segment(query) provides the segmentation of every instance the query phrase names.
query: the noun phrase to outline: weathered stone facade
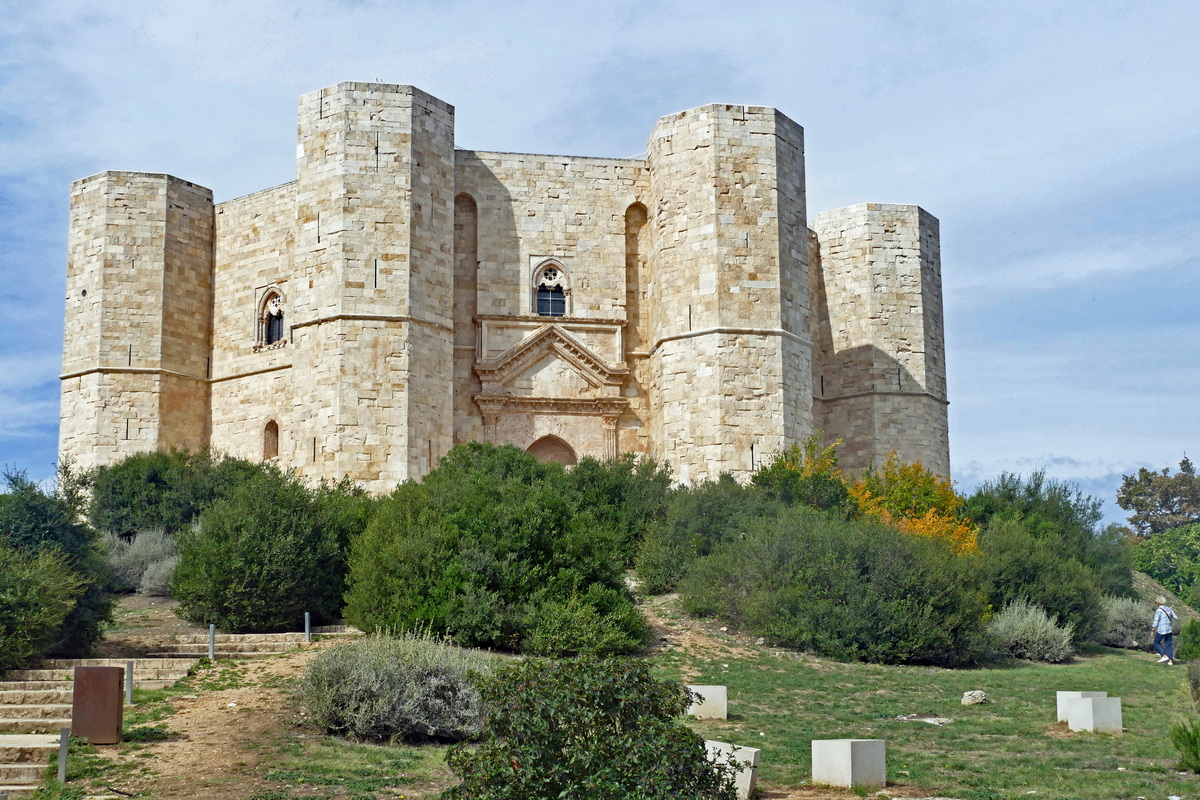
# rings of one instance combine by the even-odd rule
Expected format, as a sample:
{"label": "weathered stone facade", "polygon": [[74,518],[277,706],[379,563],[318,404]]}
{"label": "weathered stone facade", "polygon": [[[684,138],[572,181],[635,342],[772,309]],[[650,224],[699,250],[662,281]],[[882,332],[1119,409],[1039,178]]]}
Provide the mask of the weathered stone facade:
{"label": "weathered stone facade", "polygon": [[517,444],[541,457],[562,460],[636,452],[666,461],[685,482],[729,472],[744,478],[773,453],[819,429],[844,441],[841,464],[853,470],[891,452],[949,474],[938,221],[916,206],[863,204],[806,218],[803,130],[772,108],[715,104],[665,117],[653,128],[645,159],[607,159],[455,150],[453,108],[413,87],[347,82],[300,98],[297,180],[214,206],[210,190],[160,173],[105,172],[73,184],[60,452],[86,467],[157,447],[211,448],[249,459],[269,458],[312,478],[348,476],[379,492],[426,473],[453,444],[479,439]]}

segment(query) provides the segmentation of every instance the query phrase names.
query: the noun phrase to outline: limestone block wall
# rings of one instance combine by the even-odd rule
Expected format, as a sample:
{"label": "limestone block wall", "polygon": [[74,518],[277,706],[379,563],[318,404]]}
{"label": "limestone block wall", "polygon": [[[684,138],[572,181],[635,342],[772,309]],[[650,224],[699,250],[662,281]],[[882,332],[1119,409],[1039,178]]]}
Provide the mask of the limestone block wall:
{"label": "limestone block wall", "polygon": [[73,458],[82,468],[110,462],[131,453],[153,447],[203,447],[207,442],[212,260],[213,208],[210,190],[167,175],[126,172],[105,172],[77,182],[72,187],[63,372],[63,407],[75,413],[64,414],[60,427],[60,454]]}
{"label": "limestone block wall", "polygon": [[660,119],[648,143],[653,229],[647,264],[651,338],[650,376],[655,457],[667,460],[681,479],[689,480],[730,471],[745,478],[758,461],[811,429],[810,354],[802,129],[773,108],[711,105]]}
{"label": "limestone block wall", "polygon": [[949,474],[948,433],[938,220],[916,206],[867,203],[822,213],[813,224],[820,251],[820,277],[814,280],[813,297],[818,307],[814,328],[820,351],[814,388],[818,399],[818,424],[829,438],[843,438],[842,466],[854,470],[881,461],[894,449],[903,461],[920,460],[937,473]]}

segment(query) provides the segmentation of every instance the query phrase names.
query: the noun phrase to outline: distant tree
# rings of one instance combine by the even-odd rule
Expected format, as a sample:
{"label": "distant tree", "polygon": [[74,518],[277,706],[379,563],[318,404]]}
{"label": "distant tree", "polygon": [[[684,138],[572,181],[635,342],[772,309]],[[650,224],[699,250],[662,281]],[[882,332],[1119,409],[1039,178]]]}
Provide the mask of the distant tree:
{"label": "distant tree", "polygon": [[1158,472],[1141,468],[1136,475],[1124,475],[1117,497],[1117,505],[1131,513],[1129,520],[1139,535],[1147,536],[1184,525],[1200,522],[1200,480],[1191,461],[1185,456],[1180,463],[1179,471],[1172,476],[1168,467]]}

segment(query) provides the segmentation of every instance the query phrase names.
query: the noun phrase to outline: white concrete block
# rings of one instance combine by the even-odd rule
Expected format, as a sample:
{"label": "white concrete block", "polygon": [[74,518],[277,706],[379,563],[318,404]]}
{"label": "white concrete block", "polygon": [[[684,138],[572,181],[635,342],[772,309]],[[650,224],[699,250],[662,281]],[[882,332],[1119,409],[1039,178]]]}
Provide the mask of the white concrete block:
{"label": "white concrete block", "polygon": [[1057,722],[1063,722],[1067,721],[1067,706],[1069,702],[1074,699],[1085,698],[1100,698],[1107,697],[1107,692],[1087,691],[1059,691],[1056,693],[1057,699]]}
{"label": "white concrete block", "polygon": [[735,786],[739,800],[747,800],[753,793],[756,783],[760,754],[760,750],[756,748],[745,747],[717,741],[705,741],[709,761],[714,764],[728,763],[731,759],[736,761],[742,768],[735,777]]}
{"label": "white concrete block", "polygon": [[886,785],[886,745],[884,740],[874,739],[840,739],[836,740],[812,740],[812,783],[848,787],[877,787]]}
{"label": "white concrete block", "polygon": [[700,695],[700,699],[696,700],[688,707],[687,715],[703,719],[720,719],[724,720],[728,718],[727,707],[727,687],[723,685],[687,685],[688,689]]}
{"label": "white concrete block", "polygon": [[1068,718],[1067,717],[1068,728],[1073,731],[1103,732],[1120,733],[1124,730],[1120,697],[1084,697],[1069,700],[1067,708]]}

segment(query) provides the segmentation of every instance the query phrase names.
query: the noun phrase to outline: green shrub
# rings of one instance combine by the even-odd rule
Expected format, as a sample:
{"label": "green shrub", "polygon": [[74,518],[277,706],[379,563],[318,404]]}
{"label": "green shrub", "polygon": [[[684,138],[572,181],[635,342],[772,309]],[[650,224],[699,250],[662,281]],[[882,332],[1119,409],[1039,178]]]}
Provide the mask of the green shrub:
{"label": "green shrub", "polygon": [[1195,772],[1200,772],[1200,722],[1181,722],[1172,726],[1169,733],[1172,742],[1180,754],[1179,769]]}
{"label": "green shrub", "polygon": [[1019,599],[1010,603],[1001,611],[993,616],[988,625],[988,634],[998,654],[1015,658],[1052,663],[1059,663],[1069,660],[1074,654],[1071,624],[1061,625],[1047,615],[1042,608],[1023,599]]}
{"label": "green shrub", "polygon": [[803,444],[794,443],[771,458],[769,462],[754,473],[751,479],[754,486],[767,497],[789,505],[801,504],[815,509],[834,512],[846,516],[854,516],[857,512],[857,503],[851,496],[846,482],[838,469],[837,447],[841,441],[826,447],[820,447],[822,432],[818,431],[807,438]]}
{"label": "green shrub", "polygon": [[47,549],[31,552],[21,552],[0,541],[0,670],[22,667],[46,654],[59,638],[64,621],[75,605],[84,588],[83,578],[69,567],[65,558],[56,551]]}
{"label": "green shrub", "polygon": [[[165,594],[165,588],[178,560],[178,544],[174,537],[168,534],[161,527],[140,532],[131,539],[125,539],[112,534],[106,534],[107,562],[113,578],[113,587],[120,591],[137,591],[147,594]],[[153,569],[153,578],[148,584],[144,577]]]}
{"label": "green shrub", "polygon": [[181,531],[197,519],[200,513],[216,499],[228,496],[236,487],[265,467],[257,464],[208,452],[190,453],[182,449],[133,454],[114,464],[97,467],[87,476],[92,492],[88,514],[94,527],[98,530],[128,538],[140,531],[160,528],[171,534]]}
{"label": "green shrub", "polygon": [[[1183,624],[1180,634],[1174,638],[1174,646],[1176,658],[1190,663],[1200,658],[1200,619],[1194,619]],[[1144,629],[1144,637],[1152,643],[1148,649],[1152,649],[1153,636],[1147,625]]]}
{"label": "green shrub", "polygon": [[630,453],[622,457],[607,461],[600,461],[590,457],[583,457],[576,466],[562,475],[562,481],[580,510],[590,512],[603,529],[612,534],[625,565],[632,565],[638,547],[648,527],[660,521],[665,515],[673,494],[671,472],[668,466]]}
{"label": "green shrub", "polygon": [[298,684],[297,694],[315,724],[328,733],[358,740],[419,742],[426,741],[456,741],[475,737],[481,729],[484,710],[478,692],[467,677],[469,672],[484,673],[490,669],[492,659],[477,651],[462,650],[426,635],[402,634],[396,637],[374,636],[338,645],[317,655]]}
{"label": "green shrub", "polygon": [[1152,650],[1153,637],[1149,626],[1154,613],[1154,606],[1142,600],[1107,595],[1102,598],[1102,615],[1103,623],[1097,637],[1097,642],[1104,645],[1128,649]]}
{"label": "green shrub", "polygon": [[975,559],[956,555],[942,541],[905,535],[889,527],[862,521],[851,521],[796,506],[775,519],[756,521],[742,538],[722,544],[709,556],[696,562],[679,589],[684,608],[693,614],[715,616],[776,643],[838,658],[884,663],[959,665],[977,662],[985,653],[983,622],[988,606],[975,580]]}
{"label": "green shrub", "polygon": [[1040,539],[1028,530],[1024,523],[1010,517],[999,517],[991,520],[980,532],[979,543],[982,556],[980,575],[993,607],[1001,608],[1022,598],[1043,608],[1064,622],[1072,625],[1076,640],[1093,640],[1103,624],[1102,595],[1094,574],[1078,560],[1065,555],[1053,540]]}
{"label": "green shrub", "polygon": [[463,781],[443,794],[449,800],[557,800],[561,798],[619,798],[633,800],[734,800],[733,768],[715,768],[708,760],[703,738],[675,721],[685,711],[690,696],[681,685],[653,678],[646,664],[624,659],[598,660],[583,658],[558,661],[532,659],[506,667],[482,682],[481,691],[488,711],[482,741],[475,749],[459,745],[449,751],[446,762]]}
{"label": "green shrub", "polygon": [[737,537],[753,519],[776,516],[783,508],[782,503],[738,484],[729,474],[723,474],[715,481],[707,481],[677,490],[672,498],[664,520],[650,527],[641,543],[637,556],[636,568],[641,590],[650,594],[661,594],[675,589],[695,561],[711,553],[716,546]]}
{"label": "green shrub", "polygon": [[1147,574],[1180,597],[1188,597],[1200,583],[1200,524],[1190,524],[1156,533],[1138,542],[1133,551],[1133,563],[1135,568]]}
{"label": "green shrub", "polygon": [[[1074,485],[1046,478],[1041,470],[1026,478],[1008,473],[981,485],[967,503],[966,515],[981,527],[1002,519],[1017,523],[1061,561],[1073,561],[1081,566],[1095,588],[1094,595],[1098,604],[1099,593],[1135,597],[1132,584],[1132,549],[1124,528],[1117,525],[1098,527],[1103,516],[1100,501],[1084,494]],[[1099,613],[1091,613],[1090,618],[1067,616],[1076,626],[1076,636],[1087,639],[1094,635]],[[1010,586],[1012,596],[1022,595],[1022,587]],[[1048,609],[1055,610],[1052,605],[1041,603]]]}
{"label": "green shrub", "polygon": [[1188,683],[1189,693],[1194,706],[1200,711],[1200,661],[1196,660],[1188,660],[1186,670],[1186,675]]}
{"label": "green shrub", "polygon": [[[631,652],[641,647],[648,633],[624,584],[620,546],[615,534],[599,525],[590,513],[580,512],[560,483],[561,466],[541,464],[515,447],[476,444],[454,448],[420,484],[404,484],[381,503],[364,532],[351,543],[345,618],[367,631],[432,630],[452,636],[459,645],[519,650],[529,645],[546,654],[559,654],[587,650]],[[547,631],[543,619],[573,620],[571,631]],[[597,635],[581,636],[579,619],[596,621]]]}
{"label": "green shrub", "polygon": [[0,542],[29,555],[49,551],[59,554],[68,568],[78,579],[81,590],[62,622],[55,640],[48,651],[51,655],[78,656],[86,654],[103,633],[112,616],[113,599],[106,591],[109,579],[100,538],[82,522],[82,493],[69,464],[60,467],[58,484],[48,494],[21,472],[11,471],[4,474],[8,490],[0,495]]}
{"label": "green shrub", "polygon": [[179,535],[181,557],[171,584],[171,593],[180,603],[179,612],[192,622],[215,625],[229,632],[295,630],[308,610],[316,622],[338,617],[345,565],[338,543],[340,533],[327,524],[316,493],[299,479],[266,466],[224,498],[216,501],[201,514],[198,525]]}

